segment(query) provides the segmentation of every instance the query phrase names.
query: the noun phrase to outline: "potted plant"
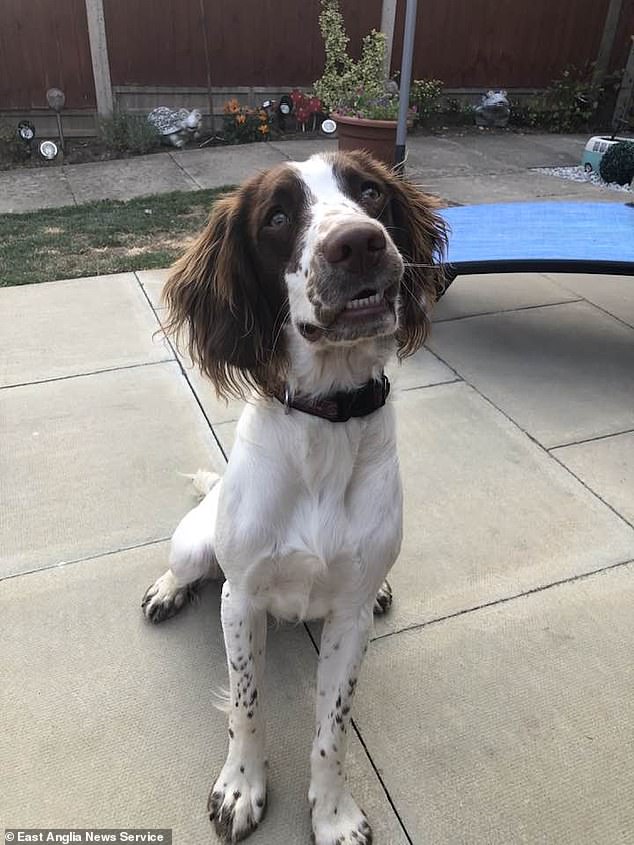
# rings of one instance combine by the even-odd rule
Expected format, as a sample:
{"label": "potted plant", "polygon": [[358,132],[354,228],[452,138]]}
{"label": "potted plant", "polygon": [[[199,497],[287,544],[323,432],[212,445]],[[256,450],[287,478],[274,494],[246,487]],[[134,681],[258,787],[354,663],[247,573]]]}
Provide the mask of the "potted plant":
{"label": "potted plant", "polygon": [[365,149],[390,167],[394,165],[397,120],[399,105],[398,92],[394,83],[386,79],[386,43],[384,34],[374,30],[363,39],[362,55],[358,62],[353,61],[347,51],[348,39],[338,0],[322,0],[319,21],[325,49],[325,62],[323,76],[313,84],[316,94],[330,111],[333,119],[337,122],[339,150]]}

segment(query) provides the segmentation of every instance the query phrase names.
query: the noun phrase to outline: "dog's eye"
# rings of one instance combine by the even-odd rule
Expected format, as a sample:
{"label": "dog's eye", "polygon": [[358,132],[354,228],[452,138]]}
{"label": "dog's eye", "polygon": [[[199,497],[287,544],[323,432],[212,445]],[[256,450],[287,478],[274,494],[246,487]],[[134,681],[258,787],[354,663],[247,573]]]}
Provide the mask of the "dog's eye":
{"label": "dog's eye", "polygon": [[379,188],[375,183],[371,182],[365,182],[361,187],[361,199],[370,201],[375,202],[381,198],[381,192]]}
{"label": "dog's eye", "polygon": [[289,217],[282,211],[278,209],[271,213],[268,219],[267,225],[274,228],[279,228],[288,224],[290,221]]}

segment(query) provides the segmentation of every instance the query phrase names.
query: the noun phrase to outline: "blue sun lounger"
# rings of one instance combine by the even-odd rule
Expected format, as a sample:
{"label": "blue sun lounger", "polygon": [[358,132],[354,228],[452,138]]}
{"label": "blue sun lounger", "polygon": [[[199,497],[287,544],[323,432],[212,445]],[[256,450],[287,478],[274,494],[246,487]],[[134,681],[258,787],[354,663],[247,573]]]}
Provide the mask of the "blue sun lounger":
{"label": "blue sun lounger", "polygon": [[449,228],[449,241],[446,265],[448,285],[457,275],[523,272],[584,273],[634,275],[634,204],[548,201],[474,205],[446,208],[441,212]]}

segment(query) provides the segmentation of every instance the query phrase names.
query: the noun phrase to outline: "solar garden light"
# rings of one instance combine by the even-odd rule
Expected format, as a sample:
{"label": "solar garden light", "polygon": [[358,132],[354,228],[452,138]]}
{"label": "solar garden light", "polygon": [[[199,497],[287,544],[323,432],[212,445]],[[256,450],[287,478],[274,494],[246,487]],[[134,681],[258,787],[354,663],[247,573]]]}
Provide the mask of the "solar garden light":
{"label": "solar garden light", "polygon": [[49,106],[56,114],[59,141],[59,145],[62,151],[64,151],[64,140],[61,117],[61,111],[65,104],[65,96],[64,92],[57,88],[52,88],[47,90],[46,94],[46,98]]}

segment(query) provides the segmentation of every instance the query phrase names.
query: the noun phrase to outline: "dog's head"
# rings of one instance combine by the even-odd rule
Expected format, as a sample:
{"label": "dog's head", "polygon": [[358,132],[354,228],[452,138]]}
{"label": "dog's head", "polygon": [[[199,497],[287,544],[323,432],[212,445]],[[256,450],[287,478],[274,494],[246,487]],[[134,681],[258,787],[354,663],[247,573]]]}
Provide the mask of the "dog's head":
{"label": "dog's head", "polygon": [[223,395],[238,394],[247,386],[267,395],[278,389],[289,366],[287,351],[288,332],[295,332],[298,340],[316,349],[360,343],[381,336],[394,336],[400,357],[413,353],[423,343],[442,272],[438,265],[445,245],[445,231],[432,199],[363,153],[321,154],[301,163],[286,163],[258,175],[216,203],[204,231],[175,266],[163,294],[169,308],[168,333],[187,332],[190,354]]}

